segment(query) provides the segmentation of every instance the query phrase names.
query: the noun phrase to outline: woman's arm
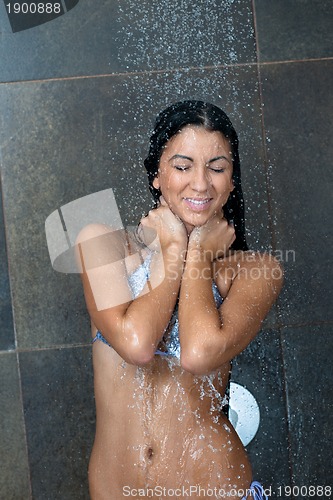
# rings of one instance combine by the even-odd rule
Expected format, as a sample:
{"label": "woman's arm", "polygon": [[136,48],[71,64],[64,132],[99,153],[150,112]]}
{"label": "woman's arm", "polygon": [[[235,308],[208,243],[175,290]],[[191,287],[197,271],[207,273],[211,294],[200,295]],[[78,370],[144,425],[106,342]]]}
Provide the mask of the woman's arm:
{"label": "woman's arm", "polygon": [[[81,266],[81,274],[88,311],[95,326],[124,360],[132,364],[143,365],[151,361],[157,346],[171,317],[177,299],[184,262],[184,252],[186,248],[187,240],[185,229],[167,208],[161,207],[152,211],[142,222],[142,227],[154,229],[158,234],[161,251],[153,253],[150,268],[150,288],[146,285],[137,298],[133,299],[128,282],[125,260],[126,253],[123,238],[114,236],[107,242],[108,234],[114,234],[105,225],[91,225],[82,230],[77,240],[79,262]],[[158,286],[153,285],[160,282]]]}
{"label": "woman's arm", "polygon": [[[179,313],[181,353],[181,364],[185,370],[197,375],[207,374],[215,370],[241,352],[257,334],[262,322],[279,294],[282,284],[282,271],[279,262],[268,254],[248,254],[244,252],[240,252],[230,288],[219,310],[217,310],[212,290],[213,266],[212,252],[208,252],[209,241],[203,249],[194,238],[190,238],[180,294]],[[229,233],[229,239],[232,240],[232,231],[230,227],[225,229]],[[228,237],[222,241],[227,242]]]}

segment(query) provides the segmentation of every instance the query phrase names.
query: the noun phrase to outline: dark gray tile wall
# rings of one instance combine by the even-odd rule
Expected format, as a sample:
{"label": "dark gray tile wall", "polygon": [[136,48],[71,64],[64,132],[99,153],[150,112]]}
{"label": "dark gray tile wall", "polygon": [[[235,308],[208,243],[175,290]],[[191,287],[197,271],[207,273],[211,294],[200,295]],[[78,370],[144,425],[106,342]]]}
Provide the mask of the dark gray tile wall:
{"label": "dark gray tile wall", "polygon": [[278,331],[266,329],[233,361],[232,381],[247,388],[257,401],[260,413],[260,423],[258,431],[254,439],[248,444],[247,448],[253,468],[253,479],[260,481],[266,488],[271,487],[275,492],[281,484],[290,485],[288,442],[288,431],[287,412],[283,372],[284,368],[280,335]]}
{"label": "dark gray tile wall", "polygon": [[98,2],[94,0],[82,0],[72,10],[52,21],[31,29],[12,34],[3,3],[0,4],[0,16],[3,20],[0,26],[2,30],[2,42],[0,46],[0,59],[2,63],[1,81],[16,81],[103,74],[126,73],[133,71],[169,70],[179,68],[215,66],[221,64],[227,64],[255,62],[255,43],[252,18],[251,1],[245,0],[234,2],[213,0],[208,3],[200,0],[166,0],[162,2],[143,0],[139,3],[133,0],[106,0]]}
{"label": "dark gray tile wall", "polygon": [[332,311],[332,286],[333,278],[330,249],[333,172],[331,167],[333,154],[333,144],[331,137],[333,128],[332,99],[333,60],[278,65],[274,64],[265,66],[262,70],[266,133],[268,138],[268,160],[270,168],[272,211],[275,222],[276,244],[288,257],[285,262],[286,272],[286,285],[280,298],[282,322],[297,323],[333,320]]}
{"label": "dark gray tile wall", "polygon": [[259,55],[261,62],[270,61],[280,61],[332,57],[333,35],[332,28],[333,6],[331,0],[254,0],[256,14]]}
{"label": "dark gray tile wall", "polygon": [[15,340],[11,300],[9,282],[9,276],[7,262],[7,254],[5,230],[2,202],[2,194],[0,189],[0,350],[11,350],[15,348]]}
{"label": "dark gray tile wall", "polygon": [[0,497],[4,499],[26,499],[30,498],[30,489],[29,466],[25,435],[25,427],[21,395],[20,383],[16,353],[1,351],[0,356],[0,419],[1,423],[0,442],[1,469],[0,478]]}
{"label": "dark gray tile wall", "polygon": [[250,247],[274,252],[284,264],[286,277],[283,293],[266,320],[260,336],[234,361],[233,380],[247,387],[257,398],[261,413],[261,424],[256,438],[248,446],[255,477],[276,492],[279,485],[333,484],[330,463],[331,442],[323,437],[332,434],[330,412],[332,403],[330,363],[331,347],[330,230],[333,113],[332,108],[332,4],[328,1],[245,0],[152,2],[81,0],[63,16],[39,26],[13,33],[2,1],[0,5],[0,158],[3,213],[0,217],[0,416],[1,424],[0,457],[6,457],[0,473],[0,499],[88,499],[87,464],[94,434],[94,412],[89,323],[78,275],[54,272],[50,264],[44,230],[45,220],[52,212],[74,200],[112,187],[124,224],[134,224],[151,205],[142,164],[155,114],[171,102],[187,98],[205,98],[226,109],[239,133]]}
{"label": "dark gray tile wall", "polygon": [[332,469],[328,465],[333,443],[332,435],[333,415],[333,381],[331,360],[333,347],[332,324],[318,326],[288,327],[282,328],[282,341],[286,372],[286,388],[290,417],[290,432],[293,481],[295,485],[315,485],[332,486]]}
{"label": "dark gray tile wall", "polygon": [[20,365],[22,380],[23,406],[25,418],[33,498],[48,499],[89,499],[87,477],[88,461],[92,446],[95,420],[91,360],[91,351],[90,347],[72,348],[24,352],[20,354]]}

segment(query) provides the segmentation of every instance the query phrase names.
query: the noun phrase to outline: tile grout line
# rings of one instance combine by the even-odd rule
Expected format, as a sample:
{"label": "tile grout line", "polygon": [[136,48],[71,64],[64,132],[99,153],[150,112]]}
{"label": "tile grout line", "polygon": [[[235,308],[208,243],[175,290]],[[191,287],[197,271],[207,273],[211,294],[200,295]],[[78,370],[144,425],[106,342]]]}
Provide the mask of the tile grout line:
{"label": "tile grout line", "polygon": [[13,325],[14,341],[15,351],[18,347],[16,326],[15,317],[15,313],[13,305],[13,290],[10,270],[11,266],[10,261],[8,243],[8,237],[6,220],[5,205],[5,199],[3,186],[4,186],[3,180],[2,163],[2,153],[0,147],[0,185],[2,204],[1,209],[2,207],[2,213],[4,232],[4,240],[6,256],[8,275],[9,296],[11,304],[12,321]]}
{"label": "tile grout line", "polygon": [[32,352],[53,351],[65,349],[74,349],[84,347],[90,347],[92,346],[92,342],[88,342],[90,343],[78,344],[65,344],[53,345],[42,347],[19,347],[15,349],[4,349],[0,351],[0,357],[2,356],[6,356],[6,354],[19,354],[27,352]]}
{"label": "tile grout line", "polygon": [[313,58],[297,59],[284,60],[268,61],[260,61],[260,65],[264,65],[265,66],[269,65],[290,64],[299,63],[314,62],[318,62],[329,61],[333,60],[333,56],[328,56],[326,57]]}
{"label": "tile grout line", "polygon": [[79,348],[92,347],[92,342],[88,342],[90,343],[78,344],[65,344],[49,346],[44,347],[28,348],[18,348],[17,351],[18,353],[33,352],[39,352],[53,350],[58,350],[75,348]]}
{"label": "tile grout line", "polygon": [[[2,200],[2,210],[4,229],[4,236],[7,262],[8,276],[8,280],[10,296],[12,317],[15,349],[14,349],[16,360],[16,365],[18,376],[19,395],[24,441],[24,446],[27,460],[28,476],[29,500],[32,500],[32,491],[31,470],[29,456],[29,451],[27,438],[26,423],[24,413],[23,394],[19,355],[17,335],[14,306],[13,308],[13,290],[11,280],[9,251],[8,246],[8,239],[4,200],[5,202],[3,187],[2,163],[1,148],[0,151],[0,185]],[[13,350],[8,350],[4,352],[13,352]]]}
{"label": "tile grout line", "polygon": [[2,82],[0,82],[0,85],[12,85],[26,83],[45,83],[63,81],[70,81],[102,78],[125,77],[160,74],[167,73],[173,73],[181,71],[187,72],[192,71],[202,71],[224,69],[248,67],[261,65],[262,66],[299,63],[316,62],[329,61],[333,60],[333,55],[332,57],[298,59],[288,60],[266,61],[259,61],[251,62],[224,64],[220,64],[208,66],[197,66],[174,68],[169,69],[167,68],[152,70],[131,71],[127,72],[104,73],[92,75],[84,75],[61,77],[54,77],[41,79],[21,80]]}
{"label": "tile grout line", "polygon": [[[285,352],[283,345],[284,336],[281,328],[280,327],[279,332],[280,349],[282,362],[283,380],[283,384],[285,407],[285,411],[287,427],[287,435],[288,451],[289,473],[290,485],[293,486],[293,467],[291,439],[291,415],[289,402],[288,389],[288,384],[286,375]],[[291,499],[294,499],[294,496],[292,494]]]}
{"label": "tile grout line", "polygon": [[53,350],[58,350],[76,348],[80,348],[91,347],[92,343],[90,341],[89,343],[79,344],[66,344],[54,345],[42,347],[34,347],[18,348],[10,350],[1,350],[0,353],[0,357],[9,353],[16,353],[16,354],[32,352],[39,352]]}
{"label": "tile grout line", "polygon": [[192,71],[205,71],[215,69],[221,69],[226,68],[255,66],[256,62],[245,63],[238,63],[203,66],[197,66],[174,68],[169,69],[167,68],[152,70],[131,71],[127,72],[108,73],[92,75],[83,75],[63,77],[54,77],[42,79],[20,80],[4,82],[0,82],[0,85],[13,85],[23,83],[44,83],[57,81],[78,80],[102,78],[124,77],[150,75],[168,73],[175,73],[181,71],[187,72]]}
{"label": "tile grout line", "polygon": [[23,427],[24,441],[26,455],[27,459],[28,473],[29,495],[30,495],[29,500],[32,500],[33,497],[32,492],[32,488],[31,467],[29,455],[29,450],[27,437],[26,422],[24,414],[24,406],[23,397],[22,380],[20,366],[19,353],[20,352],[16,351],[16,358],[18,374],[19,382],[19,394],[21,406],[21,411]]}
{"label": "tile grout line", "polygon": [[[4,350],[0,350],[0,357],[9,353],[14,353],[39,352],[51,350],[56,350],[76,348],[81,348],[92,347],[92,342],[87,343],[65,344],[53,345],[42,347],[31,347],[11,349]],[[277,322],[267,326],[263,325],[261,329],[278,330],[296,328],[314,327],[321,326],[333,326],[333,320],[326,321],[322,321],[299,323],[285,323]]]}
{"label": "tile grout line", "polygon": [[[263,155],[264,176],[265,180],[268,220],[269,229],[271,237],[271,244],[273,252],[276,250],[276,235],[273,220],[274,216],[273,212],[272,193],[271,185],[269,175],[269,166],[267,149],[266,132],[264,110],[263,85],[262,86],[260,55],[260,48],[258,33],[255,0],[252,0],[253,19],[256,44],[257,74],[261,119],[261,127]],[[277,301],[274,307],[274,312],[276,323],[279,324],[280,311],[279,304]]]}
{"label": "tile grout line", "polygon": [[266,195],[267,203],[267,209],[269,216],[268,220],[270,233],[271,233],[271,242],[272,250],[275,251],[276,249],[276,240],[274,228],[272,219],[273,215],[272,210],[272,205],[271,188],[269,180],[268,169],[268,160],[267,149],[266,134],[264,114],[264,103],[263,96],[261,75],[260,66],[260,58],[259,43],[257,25],[255,5],[255,0],[252,0],[253,16],[255,35],[256,40],[257,76],[259,95],[260,108],[261,116],[260,118],[261,122],[261,127],[263,155],[263,161],[265,182],[267,197]]}
{"label": "tile grout line", "polygon": [[[256,42],[257,72],[257,78],[259,90],[259,94],[261,117],[261,125],[262,141],[263,155],[264,175],[265,179],[268,219],[269,229],[271,236],[271,242],[273,253],[276,249],[277,245],[277,239],[274,224],[273,202],[272,189],[269,173],[269,166],[266,135],[265,117],[264,104],[263,87],[261,75],[260,48],[258,35],[256,11],[255,4],[255,0],[252,0],[253,18]],[[281,311],[279,302],[278,300],[274,306],[275,319],[278,326],[281,315]]]}
{"label": "tile grout line", "polygon": [[[52,350],[56,350],[76,348],[83,348],[92,347],[92,341],[87,343],[65,344],[53,345],[42,347],[32,347],[20,348],[9,350],[0,350],[0,357],[9,353],[17,353],[40,352]],[[333,326],[333,321],[315,321],[317,322],[293,323],[281,323],[277,322],[273,324],[267,326],[263,325],[261,329],[270,330],[281,330],[295,328],[315,327],[322,326]]]}

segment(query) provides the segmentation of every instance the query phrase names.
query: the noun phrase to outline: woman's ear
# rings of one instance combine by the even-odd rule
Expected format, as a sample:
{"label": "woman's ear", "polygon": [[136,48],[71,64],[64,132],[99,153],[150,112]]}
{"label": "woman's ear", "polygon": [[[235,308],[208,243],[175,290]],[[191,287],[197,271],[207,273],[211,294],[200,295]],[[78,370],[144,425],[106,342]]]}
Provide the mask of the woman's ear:
{"label": "woman's ear", "polygon": [[155,189],[159,189],[160,187],[159,179],[158,176],[156,176],[153,181],[152,184]]}
{"label": "woman's ear", "polygon": [[232,192],[235,188],[234,182],[232,178],[231,181],[231,187],[230,192]]}

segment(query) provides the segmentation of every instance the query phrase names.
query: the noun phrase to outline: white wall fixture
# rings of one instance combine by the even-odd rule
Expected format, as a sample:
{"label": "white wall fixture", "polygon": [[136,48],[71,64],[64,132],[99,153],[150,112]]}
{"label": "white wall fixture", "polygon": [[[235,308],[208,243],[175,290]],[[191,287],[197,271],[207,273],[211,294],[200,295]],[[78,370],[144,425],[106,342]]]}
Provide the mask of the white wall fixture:
{"label": "white wall fixture", "polygon": [[253,395],[244,387],[231,381],[230,388],[229,419],[245,447],[252,441],[258,430],[260,421],[260,412],[258,404]]}

